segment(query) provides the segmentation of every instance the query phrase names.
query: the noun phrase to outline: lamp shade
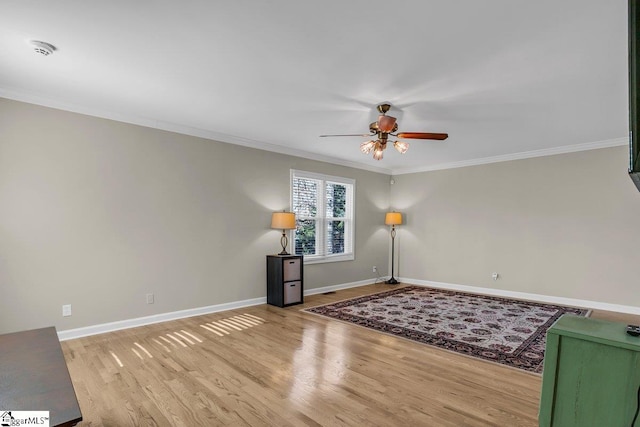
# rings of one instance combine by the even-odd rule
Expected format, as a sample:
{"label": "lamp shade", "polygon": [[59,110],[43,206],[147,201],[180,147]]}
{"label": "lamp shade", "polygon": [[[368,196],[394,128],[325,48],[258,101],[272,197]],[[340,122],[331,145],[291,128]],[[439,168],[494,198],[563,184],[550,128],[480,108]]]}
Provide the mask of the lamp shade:
{"label": "lamp shade", "polygon": [[398,212],[387,212],[385,216],[385,225],[401,225],[402,223],[402,214]]}
{"label": "lamp shade", "polygon": [[272,215],[271,228],[284,230],[295,229],[296,227],[295,213],[289,212],[274,212]]}

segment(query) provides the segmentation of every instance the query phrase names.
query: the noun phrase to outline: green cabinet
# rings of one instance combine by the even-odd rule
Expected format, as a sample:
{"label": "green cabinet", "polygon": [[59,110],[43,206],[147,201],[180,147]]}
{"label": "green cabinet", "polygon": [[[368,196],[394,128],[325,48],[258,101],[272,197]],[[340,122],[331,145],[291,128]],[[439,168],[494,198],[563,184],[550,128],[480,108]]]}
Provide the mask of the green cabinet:
{"label": "green cabinet", "polygon": [[569,315],[564,315],[549,329],[547,334],[539,418],[539,426],[568,427],[574,426],[587,427],[630,427],[636,410],[638,391],[640,384],[640,337],[633,337],[627,334],[625,324]]}

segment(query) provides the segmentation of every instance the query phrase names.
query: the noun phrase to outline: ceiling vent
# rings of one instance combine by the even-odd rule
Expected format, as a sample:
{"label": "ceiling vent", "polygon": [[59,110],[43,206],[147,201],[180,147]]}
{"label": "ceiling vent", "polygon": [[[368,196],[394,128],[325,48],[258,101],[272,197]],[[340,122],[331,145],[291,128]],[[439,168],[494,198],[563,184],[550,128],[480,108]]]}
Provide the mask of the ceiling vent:
{"label": "ceiling vent", "polygon": [[54,46],[48,43],[40,41],[31,40],[29,43],[32,47],[36,53],[43,54],[41,55],[47,56],[51,55],[56,49]]}

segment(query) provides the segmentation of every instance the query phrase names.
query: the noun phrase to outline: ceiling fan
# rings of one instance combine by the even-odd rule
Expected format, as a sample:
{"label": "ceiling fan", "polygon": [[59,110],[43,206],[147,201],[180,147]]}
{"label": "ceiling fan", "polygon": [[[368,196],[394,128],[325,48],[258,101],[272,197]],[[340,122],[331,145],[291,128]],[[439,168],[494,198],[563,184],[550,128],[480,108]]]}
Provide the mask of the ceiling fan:
{"label": "ceiling fan", "polygon": [[360,149],[364,154],[368,154],[373,150],[373,158],[377,160],[381,160],[388,141],[389,136],[397,137],[399,140],[394,141],[392,146],[403,155],[409,148],[409,143],[400,139],[417,139],[444,140],[448,138],[448,134],[444,133],[406,132],[395,133],[399,129],[395,117],[385,115],[391,107],[391,104],[384,103],[377,106],[377,110],[381,113],[377,121],[373,122],[369,125],[370,134],[350,134],[328,135],[320,135],[320,137],[331,137],[354,136],[369,137],[376,136],[377,139],[364,142],[360,145]]}

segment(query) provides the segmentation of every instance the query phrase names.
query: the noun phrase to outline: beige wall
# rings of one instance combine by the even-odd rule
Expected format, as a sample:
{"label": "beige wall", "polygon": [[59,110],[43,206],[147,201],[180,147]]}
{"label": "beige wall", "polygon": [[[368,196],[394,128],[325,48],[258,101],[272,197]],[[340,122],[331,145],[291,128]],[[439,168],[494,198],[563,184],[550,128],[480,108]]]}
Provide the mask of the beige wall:
{"label": "beige wall", "polygon": [[[0,98],[0,289],[3,307],[0,311],[0,333],[51,325],[62,330],[265,296],[265,254],[279,252],[279,232],[269,229],[270,213],[289,206],[289,169],[294,168],[356,179],[356,261],[305,266],[307,289],[372,279],[371,265],[377,265],[384,276],[388,258],[389,234],[381,223],[389,204],[405,213],[406,224],[398,232],[396,276],[416,279],[589,300],[640,307],[637,270],[640,263],[640,195],[626,174],[627,149],[620,147],[456,169],[396,176],[390,192],[389,176],[36,106]],[[61,317],[62,304],[73,304],[73,317]],[[155,293],[156,304],[146,305],[145,293]],[[502,275],[497,282],[490,278],[494,270]]]}
{"label": "beige wall", "polygon": [[[392,192],[392,206],[406,214],[406,223],[398,234],[399,276],[414,279],[596,301],[640,307],[640,194],[627,175],[627,147],[611,148],[447,170],[396,176]],[[494,282],[491,278],[492,272],[498,272],[501,278]]]}
{"label": "beige wall", "polygon": [[[352,178],[356,180],[356,261],[305,266],[305,286],[309,289],[373,278],[371,265],[386,266],[388,236],[381,222],[389,203],[389,176],[381,174],[288,156],[8,100],[0,98],[0,290],[2,305],[0,312],[0,333],[52,325],[62,330],[266,296],[265,255],[280,252],[279,231],[269,229],[271,212],[289,207],[289,174],[291,168]],[[60,306],[72,303],[73,316],[62,318]],[[154,292],[156,303],[147,306],[144,294]]]}

